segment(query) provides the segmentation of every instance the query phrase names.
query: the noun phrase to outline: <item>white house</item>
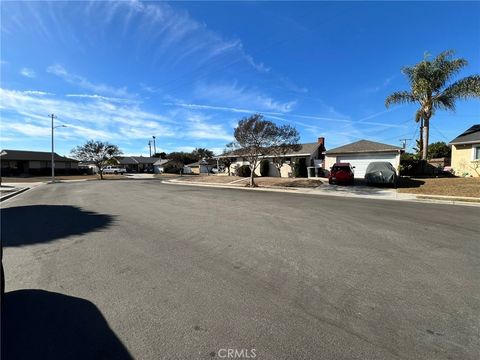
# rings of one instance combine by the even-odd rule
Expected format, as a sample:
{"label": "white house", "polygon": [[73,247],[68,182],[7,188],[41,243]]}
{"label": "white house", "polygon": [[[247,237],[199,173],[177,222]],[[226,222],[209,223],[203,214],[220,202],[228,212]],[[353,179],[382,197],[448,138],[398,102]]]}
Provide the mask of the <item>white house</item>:
{"label": "white house", "polygon": [[[299,163],[305,172],[305,178],[307,175],[307,167],[324,168],[324,161],[325,141],[324,137],[319,137],[317,141],[318,142],[301,144],[298,150],[283,155],[285,161],[279,172],[271,160],[273,156],[260,156],[259,163],[255,171],[256,174],[260,176],[260,172],[261,168],[260,163],[263,160],[269,160],[269,165],[268,176],[277,177],[293,177],[293,164]],[[242,149],[236,151],[218,156],[219,161],[222,162],[222,159],[227,158],[231,161],[230,170],[230,174],[235,174],[235,170],[244,165],[249,165],[248,160],[242,154]]]}
{"label": "white house", "polygon": [[329,150],[325,152],[325,168],[329,169],[336,163],[349,163],[355,167],[354,172],[355,178],[363,178],[367,167],[372,162],[383,161],[391,163],[398,171],[400,163],[400,156],[402,151],[402,148],[395,146],[371,141],[365,140],[361,140],[356,142],[345,145]]}

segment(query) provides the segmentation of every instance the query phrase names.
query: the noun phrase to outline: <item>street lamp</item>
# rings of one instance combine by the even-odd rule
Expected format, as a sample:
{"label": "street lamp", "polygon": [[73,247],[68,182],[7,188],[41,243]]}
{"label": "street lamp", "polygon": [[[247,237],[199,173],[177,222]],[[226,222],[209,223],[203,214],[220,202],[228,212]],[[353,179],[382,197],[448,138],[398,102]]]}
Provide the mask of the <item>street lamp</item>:
{"label": "street lamp", "polygon": [[156,151],[156,145],[155,141],[156,137],[154,136],[152,136],[153,140],[154,152],[154,156],[157,152]]}
{"label": "street lamp", "polygon": [[64,127],[68,127],[65,125],[60,125],[54,126],[54,121],[57,117],[53,114],[49,115],[51,118],[51,183],[53,184],[55,181],[55,174],[54,155],[54,130],[55,128]]}

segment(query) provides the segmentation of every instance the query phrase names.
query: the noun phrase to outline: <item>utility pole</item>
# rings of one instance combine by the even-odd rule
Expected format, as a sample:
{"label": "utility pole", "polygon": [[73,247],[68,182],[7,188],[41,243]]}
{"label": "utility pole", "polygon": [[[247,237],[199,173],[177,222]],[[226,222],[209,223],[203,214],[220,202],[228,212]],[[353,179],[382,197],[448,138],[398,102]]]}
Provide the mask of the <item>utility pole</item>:
{"label": "utility pole", "polygon": [[51,117],[51,183],[53,184],[55,181],[55,173],[54,154],[54,129],[60,127],[67,127],[66,125],[62,125],[54,126],[54,121],[57,117],[52,113],[52,114],[48,116]]}
{"label": "utility pole", "polygon": [[150,157],[152,156],[151,147],[151,141],[150,139],[148,143],[149,147],[149,151]]}
{"label": "utility pole", "polygon": [[55,181],[54,162],[54,119],[57,118],[53,113],[50,115],[51,119],[51,183],[53,184]]}
{"label": "utility pole", "polygon": [[412,139],[408,139],[404,138],[406,139],[400,139],[400,142],[402,142],[402,146],[403,150],[406,150],[406,145],[407,141],[411,140]]}
{"label": "utility pole", "polygon": [[152,136],[153,140],[154,150],[154,156],[157,152],[156,151],[156,142],[155,141],[156,137],[154,136]]}

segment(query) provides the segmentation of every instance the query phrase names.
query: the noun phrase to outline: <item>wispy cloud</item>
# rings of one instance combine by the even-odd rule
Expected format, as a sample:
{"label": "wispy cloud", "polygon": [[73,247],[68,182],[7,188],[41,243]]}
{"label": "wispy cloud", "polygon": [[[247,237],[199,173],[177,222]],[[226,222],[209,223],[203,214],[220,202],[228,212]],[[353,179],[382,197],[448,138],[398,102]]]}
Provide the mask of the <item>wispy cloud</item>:
{"label": "wispy cloud", "polygon": [[372,86],[369,86],[365,87],[364,91],[367,93],[376,93],[388,87],[389,85],[396,76],[394,75],[393,75],[386,78],[380,83],[376,85]]}
{"label": "wispy cloud", "polygon": [[[264,73],[269,72],[270,68],[263,63],[258,61],[244,49],[244,45],[240,39],[227,39],[219,33],[209,29],[207,25],[192,18],[187,11],[181,10],[163,2],[141,2],[136,0],[111,3],[96,3],[95,5],[101,6],[106,15],[107,23],[111,23],[114,19],[121,19],[124,23],[123,31],[132,30],[130,27],[136,17],[141,25],[136,30],[142,34],[143,38],[155,44],[156,52],[153,58],[163,58],[170,53],[175,46],[175,63],[190,57],[195,57],[196,62],[204,64],[215,58],[230,54],[234,58],[242,61],[257,71]],[[89,5],[89,11],[96,11],[99,9]]]}
{"label": "wispy cloud", "polygon": [[56,95],[54,94],[49,92],[33,90],[26,90],[21,92],[24,94],[29,95],[45,96],[52,95]]}
{"label": "wispy cloud", "polygon": [[96,94],[68,94],[64,95],[67,97],[76,98],[90,99],[108,101],[115,102],[119,102],[123,103],[128,102],[138,102],[137,100],[109,97],[103,96]]}
{"label": "wispy cloud", "polygon": [[55,64],[47,67],[47,72],[48,72],[61,78],[65,81],[79,88],[92,91],[96,93],[111,95],[117,97],[125,97],[130,98],[136,96],[129,93],[126,87],[115,88],[109,85],[98,83],[94,83],[88,80],[84,77],[79,75],[68,72],[66,68],[59,64]]}
{"label": "wispy cloud", "polygon": [[282,102],[274,99],[258,90],[249,88],[242,86],[238,86],[236,82],[228,84],[223,83],[219,84],[207,84],[205,83],[197,85],[194,90],[195,97],[204,100],[208,100],[215,99],[215,101],[223,103],[228,107],[243,108],[253,107],[261,111],[276,111],[284,113],[292,111],[297,102],[296,100],[286,101]]}
{"label": "wispy cloud", "polygon": [[24,67],[22,69],[21,67],[20,74],[23,76],[30,78],[35,78],[36,76],[36,74],[34,70],[30,68]]}
{"label": "wispy cloud", "polygon": [[[62,123],[67,123],[74,133],[83,138],[88,138],[93,135],[97,135],[102,138],[109,138],[124,139],[127,135],[130,139],[145,136],[145,133],[155,131],[165,136],[175,136],[177,132],[177,125],[175,121],[166,116],[144,111],[138,105],[130,103],[119,103],[103,99],[91,98],[85,98],[80,101],[75,99],[61,98],[46,95],[42,96],[14,90],[0,89],[0,96],[2,107],[2,128],[20,131],[18,127],[13,127],[7,124],[18,123],[27,119],[36,126],[48,128],[47,113],[54,112]],[[40,136],[43,132],[39,132],[36,136]]]}

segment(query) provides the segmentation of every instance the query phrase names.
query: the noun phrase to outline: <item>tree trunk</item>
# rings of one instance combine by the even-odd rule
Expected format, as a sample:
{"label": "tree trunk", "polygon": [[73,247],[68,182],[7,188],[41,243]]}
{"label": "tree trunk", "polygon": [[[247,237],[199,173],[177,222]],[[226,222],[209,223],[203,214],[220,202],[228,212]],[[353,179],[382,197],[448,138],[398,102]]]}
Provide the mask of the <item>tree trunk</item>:
{"label": "tree trunk", "polygon": [[422,160],[427,160],[428,153],[429,135],[429,118],[425,118],[424,120],[423,133],[423,145],[422,156]]}
{"label": "tree trunk", "polygon": [[256,187],[255,180],[254,182],[255,171],[257,163],[255,160],[253,163],[253,166],[250,166],[251,171],[250,180],[249,186],[252,187]]}
{"label": "tree trunk", "polygon": [[99,171],[99,172],[101,180],[103,180],[103,172],[100,168]]}

